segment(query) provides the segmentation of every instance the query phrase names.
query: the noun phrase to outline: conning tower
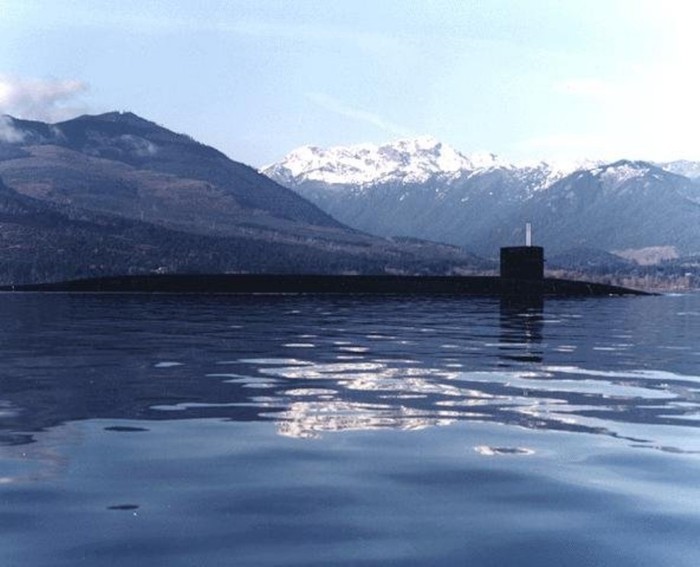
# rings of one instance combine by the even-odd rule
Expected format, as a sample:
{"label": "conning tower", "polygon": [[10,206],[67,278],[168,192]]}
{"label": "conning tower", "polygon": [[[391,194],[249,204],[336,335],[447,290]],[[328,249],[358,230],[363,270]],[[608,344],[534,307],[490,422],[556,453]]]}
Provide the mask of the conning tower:
{"label": "conning tower", "polygon": [[526,241],[525,246],[506,247],[500,248],[500,276],[502,279],[515,280],[527,280],[540,281],[544,279],[544,256],[543,247],[536,246],[532,246],[532,235],[530,222],[526,224]]}

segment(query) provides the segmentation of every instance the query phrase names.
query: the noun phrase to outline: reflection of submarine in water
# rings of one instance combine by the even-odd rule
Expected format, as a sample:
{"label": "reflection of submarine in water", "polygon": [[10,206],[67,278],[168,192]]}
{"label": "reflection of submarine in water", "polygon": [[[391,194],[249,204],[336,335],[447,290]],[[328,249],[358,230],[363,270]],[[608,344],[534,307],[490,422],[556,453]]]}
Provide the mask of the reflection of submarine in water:
{"label": "reflection of submarine in water", "polygon": [[510,297],[501,298],[500,309],[500,343],[499,348],[504,365],[508,367],[512,363],[542,363],[544,350],[542,346],[544,325],[544,302],[543,297]]}
{"label": "reflection of submarine in water", "polygon": [[108,277],[2,287],[3,291],[115,292],[152,293],[150,292],[215,294],[228,293],[249,294],[256,293],[417,295],[491,296],[509,298],[627,295],[648,295],[644,292],[610,285],[544,277],[544,255],[542,247],[530,246],[529,229],[526,246],[501,248],[500,276],[410,276],[388,275],[319,275],[297,274],[158,274]]}

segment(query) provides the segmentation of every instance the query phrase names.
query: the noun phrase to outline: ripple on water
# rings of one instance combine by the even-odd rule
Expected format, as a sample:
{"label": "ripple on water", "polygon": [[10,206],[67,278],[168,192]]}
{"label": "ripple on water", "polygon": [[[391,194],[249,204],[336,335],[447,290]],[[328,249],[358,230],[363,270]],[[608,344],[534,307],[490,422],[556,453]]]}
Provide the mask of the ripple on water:
{"label": "ripple on water", "polygon": [[685,375],[663,370],[642,369],[622,370],[607,370],[589,369],[577,366],[557,365],[548,365],[543,367],[543,371],[555,373],[597,376],[611,378],[629,378],[670,380],[700,382],[700,376],[694,375]]}
{"label": "ripple on water", "polygon": [[282,365],[286,366],[297,365],[313,365],[313,362],[294,358],[271,357],[269,358],[243,358],[238,360],[237,362],[256,365]]}
{"label": "ripple on water", "polygon": [[358,346],[339,346],[337,350],[345,352],[356,353],[365,353],[369,352],[370,349],[368,347]]}
{"label": "ripple on water", "polygon": [[155,369],[156,368],[169,368],[181,366],[185,365],[181,362],[171,361],[162,361],[154,364]]}
{"label": "ripple on water", "polygon": [[474,450],[481,455],[486,456],[492,456],[513,455],[517,456],[526,455],[532,455],[536,452],[532,449],[520,447],[502,447],[481,445],[474,447]]}
{"label": "ripple on water", "polygon": [[[3,347],[0,401],[3,528],[13,536],[0,549],[1,564],[15,564],[21,552],[32,556],[24,564],[99,562],[108,554],[118,564],[152,563],[155,551],[170,551],[174,563],[225,564],[234,556],[242,564],[310,563],[551,565],[697,565],[700,398],[697,316],[685,314],[698,306],[666,305],[664,300],[548,301],[535,328],[527,317],[511,317],[497,302],[447,301],[290,298],[121,299],[96,318],[86,306],[113,301],[106,297],[70,299],[64,313],[53,309],[60,301],[51,296],[32,312],[18,311],[0,326]],[[517,349],[536,349],[538,356],[511,365]],[[228,316],[246,331],[226,326]],[[620,356],[593,347],[619,349]]]}

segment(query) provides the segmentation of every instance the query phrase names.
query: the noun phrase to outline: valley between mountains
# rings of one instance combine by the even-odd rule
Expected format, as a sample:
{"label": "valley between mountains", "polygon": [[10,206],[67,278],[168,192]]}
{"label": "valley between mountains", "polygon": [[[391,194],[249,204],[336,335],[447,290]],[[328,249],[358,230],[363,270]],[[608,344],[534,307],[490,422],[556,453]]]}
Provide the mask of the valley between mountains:
{"label": "valley between mountains", "polygon": [[459,246],[487,258],[496,258],[500,246],[524,243],[525,222],[533,223],[536,244],[545,246],[549,268],[596,277],[619,278],[656,278],[671,280],[682,286],[695,285],[700,261],[700,163],[683,161],[660,163],[620,160],[610,163],[584,161],[573,163],[509,163],[491,154],[466,155],[428,136],[379,146],[369,144],[328,148],[306,146],[293,151],[280,161],[263,168],[262,172],[318,205],[323,210],[350,226],[378,235],[395,235],[439,241]]}
{"label": "valley between mountains", "polygon": [[466,155],[429,137],[386,144],[330,148],[302,147],[259,172],[206,145],[129,112],[112,112],[53,124],[2,116],[0,122],[0,284],[19,284],[111,275],[162,273],[475,274],[495,271],[499,247],[523,243],[525,222],[533,223],[536,243],[545,247],[550,271],[624,283],[651,277],[689,288],[698,284],[700,260],[700,164],[681,161],[659,164],[638,161],[511,164],[491,154]]}
{"label": "valley between mountains", "polygon": [[347,227],[305,199],[245,165],[232,160],[215,149],[128,112],[113,112],[96,116],[84,116],[55,124],[1,117],[0,132],[0,282],[8,285],[110,275],[160,273],[461,273],[489,268],[489,263],[455,246],[413,240],[378,237]]}

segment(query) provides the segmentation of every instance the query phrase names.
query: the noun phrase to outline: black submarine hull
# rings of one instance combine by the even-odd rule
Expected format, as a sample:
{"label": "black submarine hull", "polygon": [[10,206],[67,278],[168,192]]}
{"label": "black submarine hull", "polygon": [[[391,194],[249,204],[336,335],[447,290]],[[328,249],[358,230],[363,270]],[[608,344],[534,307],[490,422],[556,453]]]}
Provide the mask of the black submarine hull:
{"label": "black submarine hull", "polygon": [[152,274],[93,278],[47,283],[8,286],[0,287],[3,291],[57,292],[164,293],[227,294],[338,294],[405,295],[437,295],[515,297],[555,297],[633,295],[650,295],[645,292],[604,284],[549,278],[530,280],[507,278],[492,276],[414,276],[392,275],[302,275],[280,274]]}

